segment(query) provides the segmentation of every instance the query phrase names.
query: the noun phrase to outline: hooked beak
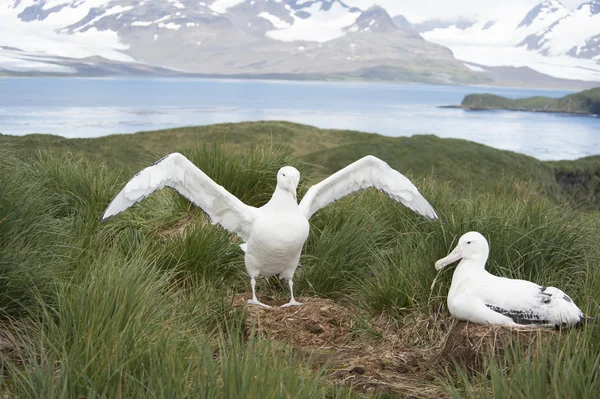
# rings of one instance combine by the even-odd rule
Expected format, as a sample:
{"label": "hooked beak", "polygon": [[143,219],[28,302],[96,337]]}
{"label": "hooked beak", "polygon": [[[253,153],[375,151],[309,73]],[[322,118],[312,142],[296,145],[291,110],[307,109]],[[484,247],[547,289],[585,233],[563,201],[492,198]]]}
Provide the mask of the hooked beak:
{"label": "hooked beak", "polygon": [[292,178],[288,181],[288,190],[292,195],[295,201],[297,201],[297,190],[296,190],[298,183],[299,182]]}
{"label": "hooked beak", "polygon": [[438,260],[435,264],[435,267],[438,271],[442,269],[446,266],[462,258],[462,252],[458,245],[450,254],[443,258]]}

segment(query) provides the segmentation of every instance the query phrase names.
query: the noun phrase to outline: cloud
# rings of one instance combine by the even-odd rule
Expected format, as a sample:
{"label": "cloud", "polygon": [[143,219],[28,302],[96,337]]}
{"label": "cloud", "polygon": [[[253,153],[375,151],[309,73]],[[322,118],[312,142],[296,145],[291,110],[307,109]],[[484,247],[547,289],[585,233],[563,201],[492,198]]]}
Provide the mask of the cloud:
{"label": "cloud", "polygon": [[[522,15],[537,4],[543,0],[514,0],[492,1],[470,0],[401,0],[343,0],[347,5],[354,6],[365,9],[375,4],[382,6],[393,16],[398,15],[403,15],[412,22],[419,22],[429,19],[438,19],[451,20],[459,18],[476,19],[474,18],[497,19],[511,15]],[[580,0],[563,0],[562,3],[569,8],[574,8],[584,2]]]}

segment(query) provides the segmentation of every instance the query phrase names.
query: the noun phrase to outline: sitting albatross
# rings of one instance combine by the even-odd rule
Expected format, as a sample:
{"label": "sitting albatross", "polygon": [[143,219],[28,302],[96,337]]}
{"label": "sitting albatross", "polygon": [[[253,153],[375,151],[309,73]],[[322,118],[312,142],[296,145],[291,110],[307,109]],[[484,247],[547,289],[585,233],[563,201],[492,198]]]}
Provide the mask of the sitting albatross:
{"label": "sitting albatross", "polygon": [[511,326],[529,325],[551,327],[557,327],[576,325],[582,322],[586,317],[569,296],[557,288],[543,286],[524,280],[511,279],[495,276],[484,270],[489,253],[488,243],[484,236],[477,232],[468,232],[461,237],[456,248],[447,256],[437,261],[434,266],[438,271],[457,260],[462,259],[454,272],[447,300],[450,313],[456,318],[480,324],[495,324]]}
{"label": "sitting albatross", "polygon": [[294,299],[292,279],[298,264],[302,248],[309,234],[309,218],[322,207],[351,193],[370,187],[375,187],[416,212],[435,220],[438,214],[407,178],[374,156],[367,156],[353,163],[311,187],[298,206],[296,192],[300,176],[298,170],[290,166],[285,166],[278,171],[276,188],[269,202],[260,208],[248,206],[211,179],[190,161],[179,153],[173,153],[141,171],[132,178],[107,207],[101,220],[105,220],[120,213],[157,190],[166,186],[174,189],[208,214],[213,224],[218,223],[228,230],[235,233],[245,241],[241,246],[245,253],[245,266],[251,280],[252,298],[248,303],[266,307],[271,307],[258,301],[255,291],[256,279],[259,275],[268,276],[279,274],[280,278],[289,280],[291,301],[283,306],[302,305]]}

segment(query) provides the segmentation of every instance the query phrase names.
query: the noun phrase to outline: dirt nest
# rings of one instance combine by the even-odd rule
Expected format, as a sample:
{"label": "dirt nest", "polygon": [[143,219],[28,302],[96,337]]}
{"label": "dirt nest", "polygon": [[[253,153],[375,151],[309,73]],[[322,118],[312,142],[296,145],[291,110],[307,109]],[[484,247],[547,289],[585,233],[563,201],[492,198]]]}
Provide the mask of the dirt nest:
{"label": "dirt nest", "polygon": [[246,313],[246,331],[293,345],[299,355],[316,368],[324,368],[329,371],[330,378],[338,383],[351,386],[358,391],[365,393],[386,392],[403,395],[408,398],[443,398],[447,396],[435,385],[434,366],[436,352],[431,350],[417,350],[406,347],[396,335],[393,339],[367,340],[361,337],[357,330],[355,313],[331,300],[319,298],[297,298],[305,304],[299,307],[283,308],[276,307],[286,302],[263,297],[258,299],[274,307],[269,310],[245,303],[251,294],[247,293],[235,297],[234,306],[244,306]]}
{"label": "dirt nest", "polygon": [[247,299],[252,297],[250,292],[236,296],[233,306],[245,306],[246,314],[246,328],[248,332],[253,331],[257,335],[265,337],[269,336],[279,341],[287,342],[299,347],[329,347],[333,345],[347,345],[351,340],[354,314],[345,308],[328,299],[316,298],[296,298],[304,305],[285,308],[278,307],[288,302],[286,300],[274,301],[268,298],[260,298],[260,300],[274,307],[267,309],[253,305],[247,305]]}
{"label": "dirt nest", "polygon": [[356,326],[357,313],[330,300],[319,298],[297,298],[305,304],[299,307],[283,308],[278,307],[287,301],[264,297],[258,299],[274,307],[269,309],[247,304],[250,292],[236,296],[234,306],[243,306],[246,313],[246,332],[292,345],[300,356],[316,369],[324,368],[334,382],[350,386],[362,393],[386,393],[412,399],[443,398],[449,397],[442,389],[440,379],[445,378],[446,370],[453,371],[455,362],[472,371],[480,369],[482,356],[487,353],[502,355],[511,342],[518,342],[522,345],[531,345],[537,340],[549,337],[556,332],[546,329],[513,329],[460,322],[446,316],[433,317],[419,313],[408,316],[403,326],[389,326],[382,320],[372,320],[369,327],[380,336],[375,340],[358,331],[365,326]]}
{"label": "dirt nest", "polygon": [[556,334],[555,330],[544,328],[508,328],[500,326],[486,326],[463,322],[457,322],[450,330],[445,338],[440,353],[440,359],[448,364],[457,363],[471,371],[480,369],[482,356],[486,354],[504,355],[507,348],[512,342],[518,342],[523,346],[532,346],[537,340],[545,340]]}

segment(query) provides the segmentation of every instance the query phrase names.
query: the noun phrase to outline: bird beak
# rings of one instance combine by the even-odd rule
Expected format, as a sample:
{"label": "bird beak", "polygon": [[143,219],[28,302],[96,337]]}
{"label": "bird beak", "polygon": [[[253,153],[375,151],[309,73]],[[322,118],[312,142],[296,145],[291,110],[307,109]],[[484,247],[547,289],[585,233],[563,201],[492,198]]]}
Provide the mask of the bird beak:
{"label": "bird beak", "polygon": [[298,183],[295,179],[291,178],[288,183],[288,190],[292,195],[295,201],[297,201],[297,187]]}
{"label": "bird beak", "polygon": [[449,255],[443,258],[438,260],[435,264],[435,268],[439,271],[440,270],[446,266],[462,258],[462,252],[459,246],[457,246]]}

